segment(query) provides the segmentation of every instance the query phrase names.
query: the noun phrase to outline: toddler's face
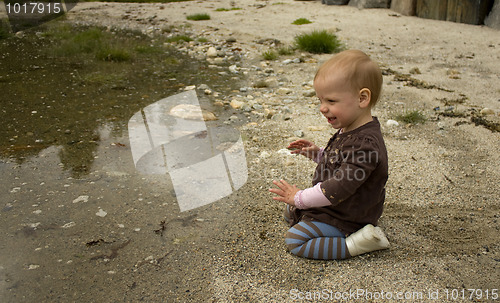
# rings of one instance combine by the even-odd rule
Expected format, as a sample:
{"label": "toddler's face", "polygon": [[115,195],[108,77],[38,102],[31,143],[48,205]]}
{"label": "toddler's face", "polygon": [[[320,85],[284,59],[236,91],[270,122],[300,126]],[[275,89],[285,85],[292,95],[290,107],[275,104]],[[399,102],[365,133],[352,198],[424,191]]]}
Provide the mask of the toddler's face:
{"label": "toddler's face", "polygon": [[336,73],[327,77],[318,77],[314,82],[314,86],[316,94],[320,101],[320,111],[327,119],[329,124],[330,124],[336,129],[344,128],[344,132],[352,130],[360,126],[361,125],[357,125],[364,112],[364,111],[360,106],[360,97],[359,92],[355,92],[346,84],[344,78],[338,73]]}

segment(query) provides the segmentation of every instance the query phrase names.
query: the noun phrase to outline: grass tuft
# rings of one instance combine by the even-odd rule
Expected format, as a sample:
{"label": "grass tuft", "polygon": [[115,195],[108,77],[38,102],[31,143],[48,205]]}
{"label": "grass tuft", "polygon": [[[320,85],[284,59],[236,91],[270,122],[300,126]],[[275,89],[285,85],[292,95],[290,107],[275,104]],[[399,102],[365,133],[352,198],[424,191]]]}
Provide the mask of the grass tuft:
{"label": "grass tuft", "polygon": [[278,54],[273,50],[268,50],[263,53],[262,54],[263,59],[266,60],[271,60],[269,61],[276,60],[278,58]]}
{"label": "grass tuft", "polygon": [[215,9],[215,11],[220,12],[224,12],[237,10],[241,10],[242,8],[237,7],[233,7],[229,9],[225,8],[219,8]]}
{"label": "grass tuft", "polygon": [[305,51],[318,54],[325,53],[331,53],[338,52],[342,49],[342,45],[335,34],[333,34],[325,30],[319,31],[312,31],[314,32],[299,35],[295,37],[295,42],[298,49]]}
{"label": "grass tuft", "polygon": [[122,62],[130,60],[131,56],[130,53],[122,48],[111,46],[104,46],[98,50],[96,54],[96,58],[99,60],[111,62]]}
{"label": "grass tuft", "polygon": [[187,20],[198,21],[205,20],[209,20],[211,19],[209,15],[205,13],[201,13],[197,14],[194,14],[186,16]]}
{"label": "grass tuft", "polygon": [[299,18],[295,20],[292,23],[292,24],[297,25],[309,24],[312,23],[311,21],[305,18]]}
{"label": "grass tuft", "polygon": [[295,51],[296,50],[292,47],[288,46],[283,46],[278,48],[278,54],[280,55],[284,55],[284,56],[288,55],[292,55]]}
{"label": "grass tuft", "polygon": [[398,121],[410,124],[415,124],[424,123],[427,119],[423,113],[421,111],[417,110],[413,110],[411,111],[406,111],[401,114],[399,114],[394,118]]}

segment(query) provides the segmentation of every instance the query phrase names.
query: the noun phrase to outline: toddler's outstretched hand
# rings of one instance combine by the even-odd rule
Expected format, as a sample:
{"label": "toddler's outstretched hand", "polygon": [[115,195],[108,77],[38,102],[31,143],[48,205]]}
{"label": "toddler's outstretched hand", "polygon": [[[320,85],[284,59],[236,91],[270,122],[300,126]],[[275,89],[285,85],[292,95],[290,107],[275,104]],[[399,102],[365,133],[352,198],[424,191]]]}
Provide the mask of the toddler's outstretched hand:
{"label": "toddler's outstretched hand", "polygon": [[273,188],[269,189],[269,191],[278,195],[280,196],[274,197],[272,198],[276,200],[284,202],[290,205],[295,206],[295,202],[294,199],[295,195],[299,190],[294,184],[293,186],[289,184],[284,180],[280,180],[279,182],[277,181],[273,181],[273,185],[274,184],[279,187],[279,189]]}
{"label": "toddler's outstretched hand", "polygon": [[320,150],[320,148],[314,144],[314,143],[304,139],[299,139],[289,144],[288,149],[292,149],[291,152],[293,154],[300,154],[307,157],[312,160],[316,159],[317,155]]}

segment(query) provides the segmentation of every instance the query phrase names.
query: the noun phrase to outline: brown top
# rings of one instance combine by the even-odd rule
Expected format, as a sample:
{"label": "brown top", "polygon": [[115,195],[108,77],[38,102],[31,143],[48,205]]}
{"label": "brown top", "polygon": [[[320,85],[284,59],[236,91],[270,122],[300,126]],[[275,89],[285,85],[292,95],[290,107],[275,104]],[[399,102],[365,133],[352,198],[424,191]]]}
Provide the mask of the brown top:
{"label": "brown top", "polygon": [[311,220],[323,222],[338,228],[346,234],[353,233],[367,224],[376,225],[382,213],[385,196],[385,185],[388,178],[388,158],[378,119],[374,116],[372,121],[352,131],[340,134],[337,132],[329,141],[323,153],[323,157],[317,167],[312,181],[313,186],[322,181],[321,188],[324,194],[332,204],[324,207],[304,209],[293,209],[291,216],[291,226],[302,220]]}

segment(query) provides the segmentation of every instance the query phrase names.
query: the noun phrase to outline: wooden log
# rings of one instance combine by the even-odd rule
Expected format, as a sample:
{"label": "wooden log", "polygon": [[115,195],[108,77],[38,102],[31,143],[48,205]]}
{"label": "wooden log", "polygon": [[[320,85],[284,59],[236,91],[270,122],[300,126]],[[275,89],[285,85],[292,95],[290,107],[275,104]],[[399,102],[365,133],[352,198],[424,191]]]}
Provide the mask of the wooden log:
{"label": "wooden log", "polygon": [[484,23],[484,19],[491,10],[493,4],[493,0],[448,0],[448,5],[446,19],[448,21],[471,24],[479,25]]}
{"label": "wooden log", "polygon": [[417,0],[392,0],[391,3],[391,10],[395,11],[403,15],[410,16],[414,16],[416,13]]}
{"label": "wooden log", "polygon": [[417,4],[416,13],[417,16],[423,18],[439,20],[446,20],[447,14],[447,8],[448,0],[417,0]]}

